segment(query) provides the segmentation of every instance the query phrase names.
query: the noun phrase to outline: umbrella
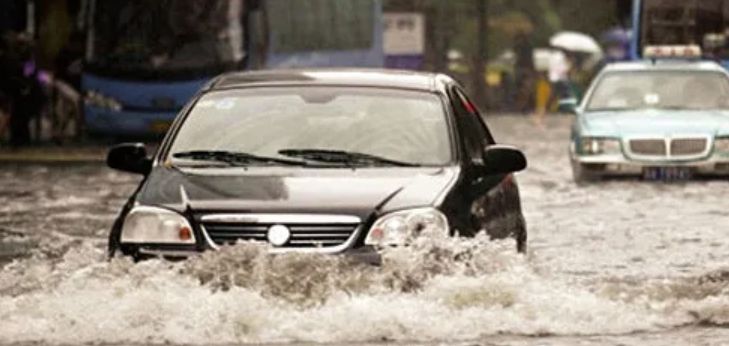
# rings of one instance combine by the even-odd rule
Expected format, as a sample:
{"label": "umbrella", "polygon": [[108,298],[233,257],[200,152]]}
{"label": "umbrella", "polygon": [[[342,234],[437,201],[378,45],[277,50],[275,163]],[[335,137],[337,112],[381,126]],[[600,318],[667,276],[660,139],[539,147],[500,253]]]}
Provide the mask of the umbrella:
{"label": "umbrella", "polygon": [[563,49],[571,52],[592,54],[595,55],[602,55],[602,50],[598,43],[590,36],[576,32],[560,32],[550,38],[550,45],[554,47]]}

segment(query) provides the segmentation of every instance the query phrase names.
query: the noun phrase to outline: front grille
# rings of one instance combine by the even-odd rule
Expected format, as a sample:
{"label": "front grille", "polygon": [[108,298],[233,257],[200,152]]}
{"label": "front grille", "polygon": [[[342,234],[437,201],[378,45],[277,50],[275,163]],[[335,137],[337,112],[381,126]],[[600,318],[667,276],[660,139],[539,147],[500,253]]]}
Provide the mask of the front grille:
{"label": "front grille", "polygon": [[706,138],[676,138],[667,140],[663,139],[631,139],[629,142],[630,153],[637,156],[644,156],[658,158],[673,158],[677,159],[686,158],[691,158],[705,153],[710,141]]}
{"label": "front grille", "polygon": [[704,138],[692,138],[688,139],[676,139],[672,140],[671,145],[671,156],[686,156],[697,155],[701,154],[705,152],[707,148],[708,140]]}
{"label": "front grille", "polygon": [[350,238],[356,230],[359,224],[308,224],[286,223],[234,223],[212,222],[203,222],[203,226],[211,240],[218,246],[227,245],[232,245],[238,242],[267,242],[267,233],[270,228],[275,225],[284,225],[289,229],[291,236],[285,247],[300,248],[310,248],[333,247],[339,246],[345,244]]}
{"label": "front grille", "polygon": [[629,143],[631,153],[638,155],[647,156],[667,156],[667,151],[666,144],[665,140],[661,139],[632,139]]}

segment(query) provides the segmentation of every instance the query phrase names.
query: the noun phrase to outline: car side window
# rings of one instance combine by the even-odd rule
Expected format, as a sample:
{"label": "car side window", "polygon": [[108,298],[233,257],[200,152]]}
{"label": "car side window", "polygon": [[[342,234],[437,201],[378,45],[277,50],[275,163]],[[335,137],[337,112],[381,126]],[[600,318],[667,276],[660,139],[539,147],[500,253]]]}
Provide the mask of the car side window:
{"label": "car side window", "polygon": [[482,116],[475,105],[466,95],[462,90],[456,88],[455,91],[462,104],[467,112],[471,115],[473,115],[472,119],[479,137],[483,139],[485,147],[496,143]]}
{"label": "car side window", "polygon": [[477,109],[474,105],[460,89],[454,88],[452,92],[454,97],[455,106],[456,110],[460,116],[460,121],[467,151],[472,160],[479,162],[483,159],[484,148],[490,145],[494,144],[493,138],[487,128]]}

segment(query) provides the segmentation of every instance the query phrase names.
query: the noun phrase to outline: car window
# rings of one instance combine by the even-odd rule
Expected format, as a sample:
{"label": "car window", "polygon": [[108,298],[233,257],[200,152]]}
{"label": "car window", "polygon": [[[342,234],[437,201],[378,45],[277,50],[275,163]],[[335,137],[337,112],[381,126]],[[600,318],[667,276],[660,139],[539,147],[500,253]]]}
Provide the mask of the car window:
{"label": "car window", "polygon": [[484,148],[495,143],[489,130],[475,106],[462,90],[454,87],[453,92],[455,100],[457,112],[461,115],[460,123],[462,124],[465,142],[470,157],[475,160],[481,160],[484,152]]}
{"label": "car window", "polygon": [[452,154],[449,127],[441,98],[431,93],[388,89],[362,88],[301,87],[293,88],[276,87],[212,92],[202,96],[194,106],[181,127],[170,149],[171,154],[190,151],[232,151],[270,157],[279,155],[281,150],[298,149],[339,150],[367,154],[410,163],[425,165],[443,165],[452,162]]}
{"label": "car window", "polygon": [[717,72],[683,71],[638,71],[636,72],[613,72],[606,75],[599,81],[587,106],[587,111],[606,110],[624,110],[650,108],[661,109],[684,109],[688,110],[729,109],[729,79],[722,73]]}
{"label": "car window", "polygon": [[458,97],[462,107],[464,111],[470,115],[473,115],[472,121],[474,122],[475,128],[479,137],[484,141],[485,145],[491,145],[496,143],[482,116],[475,105],[461,89],[457,88],[456,87],[455,92]]}

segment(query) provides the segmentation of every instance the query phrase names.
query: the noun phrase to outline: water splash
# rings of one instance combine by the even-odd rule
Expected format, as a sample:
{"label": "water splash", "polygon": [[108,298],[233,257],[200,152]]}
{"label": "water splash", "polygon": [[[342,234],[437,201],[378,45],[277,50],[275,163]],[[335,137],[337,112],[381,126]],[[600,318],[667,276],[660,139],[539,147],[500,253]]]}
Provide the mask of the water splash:
{"label": "water splash", "polygon": [[0,271],[0,342],[91,343],[180,343],[191,344],[269,342],[333,342],[473,340],[492,335],[575,335],[614,334],[654,330],[695,323],[725,324],[729,319],[728,283],[720,273],[694,279],[645,282],[625,280],[610,280],[586,285],[564,282],[534,270],[530,259],[514,253],[511,242],[496,243],[481,238],[434,243],[425,241],[409,247],[388,250],[382,267],[363,266],[342,256],[322,256],[306,254],[268,255],[264,247],[249,245],[231,247],[182,262],[151,260],[136,264],[123,257],[106,262],[102,243],[88,240],[58,239],[42,242],[32,257],[14,261]]}

